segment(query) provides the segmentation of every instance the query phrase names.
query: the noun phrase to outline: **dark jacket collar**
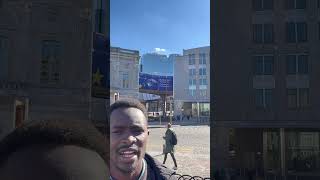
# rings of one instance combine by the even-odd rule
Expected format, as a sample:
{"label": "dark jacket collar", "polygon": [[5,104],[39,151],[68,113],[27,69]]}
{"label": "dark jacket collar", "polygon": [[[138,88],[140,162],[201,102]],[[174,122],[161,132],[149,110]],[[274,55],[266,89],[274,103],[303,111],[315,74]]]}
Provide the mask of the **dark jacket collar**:
{"label": "dark jacket collar", "polygon": [[[145,159],[148,165],[148,180],[150,179],[153,180],[171,180],[178,179],[175,177],[176,173],[162,164],[158,161],[149,155],[147,154],[145,154]],[[153,174],[150,174],[151,173]]]}

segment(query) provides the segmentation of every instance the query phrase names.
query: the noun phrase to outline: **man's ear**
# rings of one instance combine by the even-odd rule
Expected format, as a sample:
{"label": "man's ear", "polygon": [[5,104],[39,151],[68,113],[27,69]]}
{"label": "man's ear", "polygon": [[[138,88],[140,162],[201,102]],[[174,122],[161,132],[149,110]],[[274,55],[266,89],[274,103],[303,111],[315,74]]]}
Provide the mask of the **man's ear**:
{"label": "man's ear", "polygon": [[148,129],[148,134],[149,136],[150,132]]}

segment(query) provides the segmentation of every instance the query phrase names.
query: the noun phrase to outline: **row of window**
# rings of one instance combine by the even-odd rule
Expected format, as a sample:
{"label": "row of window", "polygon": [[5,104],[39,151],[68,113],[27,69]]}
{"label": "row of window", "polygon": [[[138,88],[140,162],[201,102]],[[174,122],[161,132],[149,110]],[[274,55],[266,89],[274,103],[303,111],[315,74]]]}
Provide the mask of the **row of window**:
{"label": "row of window", "polygon": [[[309,67],[308,59],[308,55],[304,54],[292,54],[286,56],[286,71],[287,75],[305,75],[309,73],[309,70],[308,65]],[[254,75],[273,75],[274,71],[274,56],[272,55],[257,55],[253,57],[253,65],[254,63],[253,69]]]}
{"label": "row of window", "polygon": [[[305,108],[309,107],[310,104],[309,99],[309,88],[289,88],[291,89],[287,89],[287,100],[288,108],[290,109]],[[273,106],[272,100],[273,102],[274,97],[273,93],[274,89],[256,89],[255,100],[256,108],[269,109]]]}
{"label": "row of window", "polygon": [[[307,42],[308,40],[308,26],[306,22],[287,22],[286,25],[286,42],[289,43],[298,43]],[[264,24],[253,24],[252,27],[252,40],[254,43],[261,44],[261,43],[266,44],[274,43],[275,36],[274,33],[274,25],[270,23],[266,23]],[[320,40],[320,21],[318,24],[318,34]]]}
{"label": "row of window", "polygon": [[[207,85],[207,79],[205,78],[200,78],[199,81],[199,85]],[[196,86],[196,79],[189,79],[189,86]]]}
{"label": "row of window", "polygon": [[[204,53],[200,53],[199,56],[199,62],[200,66],[201,64],[205,65],[206,63],[206,54]],[[188,58],[189,56],[189,65],[195,65],[196,63],[196,61],[195,54],[189,54]]]}
{"label": "row of window", "polygon": [[[274,8],[274,0],[252,0],[252,6],[254,11],[258,11],[273,10]],[[285,9],[289,10],[300,9],[306,9],[307,7],[307,0],[285,0],[283,5]],[[317,7],[320,8],[320,1],[318,0],[317,1]]]}
{"label": "row of window", "polygon": [[204,97],[208,96],[207,95],[207,90],[205,89],[195,90],[197,89],[189,89],[189,91],[188,92],[190,96],[195,97],[198,90],[199,94],[199,96]]}
{"label": "row of window", "polygon": [[[204,76],[202,75],[206,75],[206,68],[199,68],[199,75]],[[189,76],[193,76],[196,75],[196,69],[192,68],[193,69],[189,69]]]}

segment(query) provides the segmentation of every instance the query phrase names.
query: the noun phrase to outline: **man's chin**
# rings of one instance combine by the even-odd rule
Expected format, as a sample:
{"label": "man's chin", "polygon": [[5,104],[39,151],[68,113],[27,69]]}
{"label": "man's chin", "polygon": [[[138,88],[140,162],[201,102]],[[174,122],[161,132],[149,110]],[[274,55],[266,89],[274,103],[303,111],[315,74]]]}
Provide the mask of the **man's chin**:
{"label": "man's chin", "polygon": [[119,163],[117,166],[119,170],[123,172],[124,173],[129,174],[133,172],[134,172],[137,167],[137,163],[133,163],[129,164],[128,163],[124,164],[123,163]]}
{"label": "man's chin", "polygon": [[139,160],[138,158],[134,158],[129,160],[127,159],[120,159],[122,158],[118,159],[117,167],[123,172],[129,173],[133,172],[137,168]]}

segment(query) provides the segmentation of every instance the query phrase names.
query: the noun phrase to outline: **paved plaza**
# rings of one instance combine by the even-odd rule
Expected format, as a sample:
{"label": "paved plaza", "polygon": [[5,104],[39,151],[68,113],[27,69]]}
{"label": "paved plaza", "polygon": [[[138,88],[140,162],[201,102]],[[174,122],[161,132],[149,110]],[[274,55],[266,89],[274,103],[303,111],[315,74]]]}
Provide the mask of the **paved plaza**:
{"label": "paved plaza", "polygon": [[[186,174],[194,176],[210,177],[210,127],[206,125],[202,125],[198,126],[194,125],[190,126],[186,126],[174,125],[173,128],[177,135],[178,139],[178,143],[175,149],[175,156],[177,161],[178,167],[177,173],[182,174]],[[164,139],[162,137],[164,136],[166,129],[164,126],[152,126],[148,129],[150,130],[150,135],[148,144],[147,149],[147,153],[159,160],[161,162],[163,162],[164,155],[162,155],[162,147],[164,143]],[[169,153],[166,163],[166,166],[170,168],[174,168],[174,164]]]}

